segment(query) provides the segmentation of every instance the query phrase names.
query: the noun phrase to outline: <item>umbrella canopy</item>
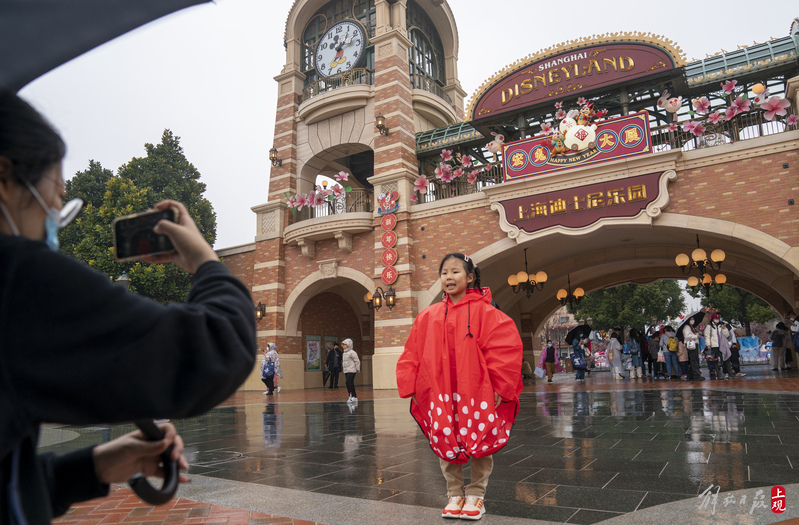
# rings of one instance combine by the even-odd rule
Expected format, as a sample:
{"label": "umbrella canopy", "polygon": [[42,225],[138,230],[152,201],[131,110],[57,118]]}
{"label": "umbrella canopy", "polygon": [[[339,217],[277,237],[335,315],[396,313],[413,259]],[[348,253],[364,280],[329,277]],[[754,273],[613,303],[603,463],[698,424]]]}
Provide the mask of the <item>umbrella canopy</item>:
{"label": "umbrella canopy", "polygon": [[211,1],[207,0],[1,0],[0,9],[0,87],[16,92],[30,82],[62,64],[116,37],[151,21],[183,8]]}
{"label": "umbrella canopy", "polygon": [[566,344],[572,345],[575,338],[579,338],[581,339],[590,335],[591,330],[591,326],[584,324],[576,327],[572,329],[566,334],[565,338]]}
{"label": "umbrella canopy", "polygon": [[683,329],[686,324],[692,319],[694,319],[694,326],[698,327],[703,320],[705,316],[705,311],[698,311],[690,314],[686,316],[678,326],[676,333],[676,336],[679,341],[683,341]]}

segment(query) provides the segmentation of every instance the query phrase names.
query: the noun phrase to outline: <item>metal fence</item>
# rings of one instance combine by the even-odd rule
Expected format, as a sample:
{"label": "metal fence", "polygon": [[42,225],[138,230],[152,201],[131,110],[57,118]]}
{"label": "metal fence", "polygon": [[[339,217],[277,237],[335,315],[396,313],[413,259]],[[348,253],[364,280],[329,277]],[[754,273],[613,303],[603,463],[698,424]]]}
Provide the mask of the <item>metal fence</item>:
{"label": "metal fence", "polygon": [[651,129],[653,148],[655,152],[677,149],[687,151],[731,143],[766,136],[777,134],[786,130],[785,122],[778,121],[769,121],[765,119],[762,111],[752,111],[738,115],[729,121],[709,125],[702,135],[697,137],[692,132],[683,131],[682,124],[678,124],[678,130],[670,131],[668,126],[659,126]]}
{"label": "metal fence", "polygon": [[301,211],[296,211],[291,214],[290,222],[295,223],[314,218],[324,217],[347,213],[360,212],[369,212],[373,211],[372,204],[372,191],[361,189],[354,189],[331,201],[326,201],[322,204],[314,206],[304,206]]}
{"label": "metal fence", "polygon": [[367,69],[359,68],[313,82],[306,86],[303,90],[300,102],[303,102],[317,95],[342,87],[358,85],[372,85],[374,81],[374,72]]}
{"label": "metal fence", "polygon": [[490,169],[477,175],[477,179],[474,183],[470,183],[462,177],[455,181],[447,183],[437,180],[431,181],[425,194],[421,194],[420,203],[434,202],[440,200],[479,192],[485,187],[499,184],[503,181],[502,169],[500,165],[493,165]]}
{"label": "metal fence", "polygon": [[449,104],[452,105],[451,97],[447,94],[439,84],[427,77],[420,75],[411,74],[410,77],[412,88],[427,91],[434,94],[445,101]]}

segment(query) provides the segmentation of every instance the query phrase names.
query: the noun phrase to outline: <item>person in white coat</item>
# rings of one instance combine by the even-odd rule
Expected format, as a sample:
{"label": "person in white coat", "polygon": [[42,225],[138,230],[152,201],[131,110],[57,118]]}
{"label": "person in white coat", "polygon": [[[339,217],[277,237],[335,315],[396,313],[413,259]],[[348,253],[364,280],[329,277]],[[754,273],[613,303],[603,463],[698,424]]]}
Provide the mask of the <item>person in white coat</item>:
{"label": "person in white coat", "polygon": [[623,347],[620,341],[620,336],[618,332],[613,332],[608,343],[607,348],[608,358],[611,364],[612,377],[617,380],[626,378],[621,373],[622,369],[621,358]]}
{"label": "person in white coat", "polygon": [[345,374],[346,385],[349,396],[348,403],[357,403],[358,400],[354,385],[354,378],[357,372],[359,372],[361,364],[357,354],[354,349],[352,340],[348,338],[342,341],[343,352],[342,361],[342,369]]}

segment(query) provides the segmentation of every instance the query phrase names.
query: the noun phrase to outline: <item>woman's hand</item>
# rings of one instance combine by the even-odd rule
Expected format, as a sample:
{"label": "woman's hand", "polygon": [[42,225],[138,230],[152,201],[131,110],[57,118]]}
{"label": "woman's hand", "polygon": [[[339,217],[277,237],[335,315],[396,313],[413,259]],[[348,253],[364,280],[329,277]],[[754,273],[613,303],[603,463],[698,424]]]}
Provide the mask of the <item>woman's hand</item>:
{"label": "woman's hand", "polygon": [[495,392],[495,408],[497,408],[500,404],[502,400],[502,399],[499,394]]}
{"label": "woman's hand", "polygon": [[[160,455],[172,444],[171,459],[177,461],[179,469],[183,471],[188,470],[188,464],[186,459],[183,455],[184,443],[172,423],[160,423],[159,427],[164,433],[164,438],[158,441],[148,441],[141,431],[137,430],[105,443],[96,446],[93,450],[95,472],[100,482],[106,484],[126,482],[136,474],[143,474],[147,476],[164,476],[164,468],[160,464]],[[181,473],[178,480],[182,483],[186,483],[190,481],[187,475]]]}
{"label": "woman's hand", "polygon": [[219,261],[217,254],[205,240],[183,204],[173,200],[164,200],[155,205],[157,210],[164,210],[173,206],[179,209],[179,222],[174,222],[163,220],[159,221],[154,228],[154,233],[167,235],[175,248],[175,252],[171,253],[148,256],[141,258],[146,263],[165,263],[172,262],[193,275],[201,265],[209,261]]}

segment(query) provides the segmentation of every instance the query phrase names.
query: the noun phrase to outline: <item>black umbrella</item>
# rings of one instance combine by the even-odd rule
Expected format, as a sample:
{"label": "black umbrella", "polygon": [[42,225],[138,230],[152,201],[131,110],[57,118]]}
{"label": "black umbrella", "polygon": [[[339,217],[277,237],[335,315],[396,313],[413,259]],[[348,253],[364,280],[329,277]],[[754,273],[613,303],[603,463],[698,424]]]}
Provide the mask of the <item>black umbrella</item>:
{"label": "black umbrella", "polygon": [[676,333],[676,336],[679,341],[683,341],[683,329],[686,324],[692,319],[694,319],[694,327],[698,327],[703,320],[705,316],[705,311],[698,311],[687,315],[678,326]]}
{"label": "black umbrella", "polygon": [[212,0],[1,0],[0,6],[0,88],[5,88],[15,92],[40,76],[68,61],[120,35],[172,12]]}
{"label": "black umbrella", "polygon": [[566,334],[565,338],[566,344],[572,345],[575,338],[579,338],[581,339],[589,336],[591,331],[591,326],[584,324],[576,327],[572,329]]}

